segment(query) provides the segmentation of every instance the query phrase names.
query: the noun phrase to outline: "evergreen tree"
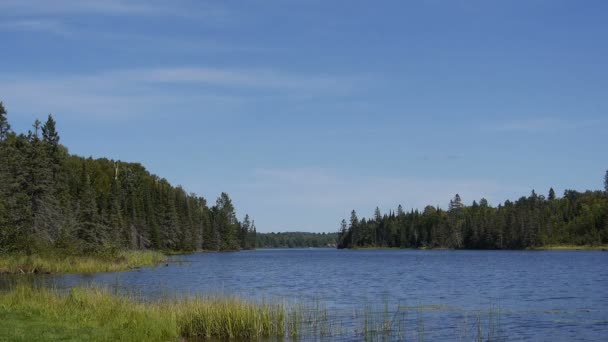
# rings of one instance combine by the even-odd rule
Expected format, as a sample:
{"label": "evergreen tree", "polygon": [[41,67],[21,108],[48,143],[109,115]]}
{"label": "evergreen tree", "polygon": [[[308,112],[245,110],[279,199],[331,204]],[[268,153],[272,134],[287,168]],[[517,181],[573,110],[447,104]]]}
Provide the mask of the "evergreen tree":
{"label": "evergreen tree", "polygon": [[375,218],[376,222],[380,222],[382,218],[382,215],[380,210],[379,207],[376,207],[374,213],[374,220]]}
{"label": "evergreen tree", "polygon": [[[519,249],[552,244],[596,245],[608,243],[608,199],[603,191],[591,191],[581,192],[566,190],[562,198],[554,197],[554,191],[550,191],[547,201],[533,190],[528,197],[523,197],[514,202],[508,200],[496,207],[490,206],[487,200],[483,198],[469,207],[464,206],[459,195],[452,198],[448,212],[428,205],[422,213],[414,210],[399,216],[401,210],[397,208],[397,215],[390,214],[379,217],[377,209],[372,220],[361,218],[356,225],[350,225],[346,231],[340,230],[338,248],[346,248],[360,246],[383,246],[408,248],[429,247],[484,249]],[[357,231],[368,232],[365,234],[352,234]]]}
{"label": "evergreen tree", "polygon": [[216,208],[215,223],[217,227],[218,233],[221,237],[220,244],[220,249],[235,249],[238,245],[236,233],[237,227],[237,222],[234,207],[230,198],[227,193],[221,193],[216,202]]}
{"label": "evergreen tree", "polygon": [[346,235],[348,225],[347,224],[346,220],[344,218],[341,222],[340,234],[342,235]]}
{"label": "evergreen tree", "polygon": [[397,216],[400,217],[404,215],[405,215],[405,213],[401,204],[399,204],[397,210]]}
{"label": "evergreen tree", "polygon": [[139,163],[120,163],[106,159],[84,158],[67,154],[67,149],[60,144],[60,138],[53,115],[49,115],[44,124],[36,120],[31,131],[27,135],[11,133],[4,106],[0,105],[0,252],[16,252],[36,253],[48,248],[59,248],[70,253],[94,253],[106,248],[148,248],[193,250],[202,248],[217,249],[255,248],[256,229],[254,223],[249,228],[237,221],[232,203],[227,194],[222,194],[218,203],[219,207],[211,211],[207,206],[206,201],[147,172]]}
{"label": "evergreen tree", "polygon": [[10,131],[10,126],[7,119],[7,112],[2,102],[0,100],[0,142],[6,140]]}
{"label": "evergreen tree", "polygon": [[464,205],[459,194],[456,194],[452,200],[450,200],[449,210],[451,211],[456,210],[462,209],[464,206]]}
{"label": "evergreen tree", "polygon": [[548,198],[549,201],[551,201],[555,200],[556,197],[554,189],[551,187],[549,191]]}
{"label": "evergreen tree", "polygon": [[84,162],[83,164],[80,183],[80,190],[77,204],[78,212],[78,220],[77,237],[83,245],[82,248],[85,252],[93,252],[104,244],[105,240],[104,232],[99,223],[99,215],[94,190],[91,185],[91,181]]}
{"label": "evergreen tree", "polygon": [[246,214],[241,225],[240,230],[240,237],[239,237],[241,245],[241,249],[247,249],[249,248],[248,243],[248,236],[251,225],[250,219],[248,214]]}

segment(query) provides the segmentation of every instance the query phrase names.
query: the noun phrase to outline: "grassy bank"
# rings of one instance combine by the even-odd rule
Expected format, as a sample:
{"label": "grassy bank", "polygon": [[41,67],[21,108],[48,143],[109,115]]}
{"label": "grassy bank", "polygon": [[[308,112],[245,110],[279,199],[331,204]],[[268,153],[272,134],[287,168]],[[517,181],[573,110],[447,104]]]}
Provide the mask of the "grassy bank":
{"label": "grassy bank", "polygon": [[282,305],[253,303],[233,298],[206,298],[200,297],[187,300],[164,300],[156,302],[141,302],[128,297],[116,296],[105,290],[90,288],[76,288],[67,293],[60,293],[54,290],[34,288],[28,285],[19,285],[7,292],[0,292],[0,340],[23,341],[81,340],[96,341],[171,341],[205,339],[229,339],[248,340],[264,337],[286,336],[286,310]]}
{"label": "grassy bank", "polygon": [[[460,309],[435,306],[398,307],[390,312],[387,302],[381,307],[366,306],[347,313],[331,312],[319,303],[311,304],[272,302],[255,302],[232,297],[195,297],[184,299],[164,299],[153,301],[143,301],[139,298],[113,294],[107,290],[96,288],[77,288],[61,292],[56,290],[19,283],[4,291],[0,291],[0,341],[176,341],[233,340],[240,341],[263,340],[267,341],[308,339],[313,340],[331,339],[376,341],[412,339],[422,341],[425,335],[425,321],[422,315],[427,311],[448,310],[455,313]],[[460,336],[462,341],[473,340],[500,341],[500,323],[491,310],[486,323],[479,312],[468,321],[464,312],[464,330],[469,332]]]}
{"label": "grassy bank", "polygon": [[533,248],[533,250],[561,250],[566,251],[573,250],[571,251],[578,250],[590,250],[588,251],[597,250],[608,250],[608,245],[547,245],[541,247]]}
{"label": "grassy bank", "polygon": [[120,271],[142,266],[156,265],[166,260],[166,256],[160,252],[152,251],[122,251],[110,256],[62,256],[53,254],[49,255],[0,255],[0,274],[20,274],[43,273],[83,273]]}

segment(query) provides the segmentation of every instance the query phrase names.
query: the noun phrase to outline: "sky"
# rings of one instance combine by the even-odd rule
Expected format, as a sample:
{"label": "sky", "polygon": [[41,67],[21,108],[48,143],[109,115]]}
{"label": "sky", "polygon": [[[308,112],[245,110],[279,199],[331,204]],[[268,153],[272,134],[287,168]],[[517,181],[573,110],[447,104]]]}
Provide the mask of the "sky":
{"label": "sky", "polygon": [[340,221],[354,208],[360,216],[371,216],[376,205],[385,213],[401,204],[406,210],[421,209],[428,204],[445,208],[456,192],[467,204],[484,197],[493,205],[528,195],[532,189],[543,195],[553,186],[559,195],[566,189],[601,189],[608,164],[608,2],[601,0],[442,1],[250,0],[246,1],[0,0],[0,94],[14,131],[26,132],[36,118],[56,117],[62,143],[77,155],[109,158],[142,163],[152,172],[213,202],[223,190],[231,195],[240,218],[249,212],[260,231],[338,231]]}

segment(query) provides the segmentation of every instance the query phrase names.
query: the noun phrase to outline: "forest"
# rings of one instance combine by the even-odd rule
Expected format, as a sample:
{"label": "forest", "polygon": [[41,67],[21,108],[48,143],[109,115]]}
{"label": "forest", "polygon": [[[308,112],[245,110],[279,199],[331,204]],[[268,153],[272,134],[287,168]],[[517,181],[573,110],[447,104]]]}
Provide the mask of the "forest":
{"label": "forest", "polygon": [[401,205],[395,210],[384,214],[377,207],[372,218],[358,218],[357,213],[353,210],[349,221],[342,220],[339,233],[338,248],[378,247],[415,248],[486,249],[522,249],[556,245],[583,245],[596,246],[608,244],[608,170],[604,179],[605,191],[593,191],[579,192],[572,190],[566,190],[562,197],[557,197],[553,188],[549,190],[547,197],[538,194],[533,190],[529,196],[520,198],[514,202],[508,200],[496,207],[490,206],[487,200],[482,198],[467,207],[457,193],[450,202],[447,210],[431,206],[425,207],[423,211],[415,210],[405,212]]}
{"label": "forest", "polygon": [[213,205],[208,204],[206,199],[187,192],[181,186],[174,187],[166,180],[150,173],[140,164],[102,158],[96,159],[72,155],[61,143],[54,119],[50,114],[44,124],[37,119],[27,134],[12,132],[5,106],[0,101],[0,253],[38,253],[49,250],[56,250],[66,254],[91,254],[110,249],[149,249],[179,251],[212,250],[234,250],[255,248],[256,230],[254,222],[247,214],[241,222],[236,217],[235,208],[228,194],[222,193]]}
{"label": "forest", "polygon": [[256,244],[257,248],[286,248],[327,247],[336,247],[336,243],[338,235],[335,233],[320,233],[298,232],[286,232],[282,233],[258,233]]}

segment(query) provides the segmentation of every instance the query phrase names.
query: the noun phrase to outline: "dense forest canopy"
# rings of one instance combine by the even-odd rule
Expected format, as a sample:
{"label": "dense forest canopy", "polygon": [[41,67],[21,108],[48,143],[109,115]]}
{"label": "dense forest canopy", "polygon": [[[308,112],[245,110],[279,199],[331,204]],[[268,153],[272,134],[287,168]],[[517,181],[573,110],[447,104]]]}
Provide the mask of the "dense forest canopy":
{"label": "dense forest canopy", "polygon": [[209,206],[206,199],[171,185],[168,181],[150,173],[141,165],[102,158],[98,159],[86,158],[69,154],[67,148],[61,145],[54,118],[50,115],[44,124],[36,120],[28,134],[18,134],[11,131],[4,105],[0,101],[0,252],[20,252],[33,253],[53,249],[76,253],[93,253],[108,249],[157,249],[187,251],[202,250],[233,250],[255,248],[256,224],[246,215],[242,222],[237,219],[232,201],[226,193],[222,193],[213,206]]}
{"label": "dense forest canopy", "polygon": [[258,233],[256,245],[259,248],[295,248],[318,247],[336,247],[336,243],[338,234],[334,233],[320,233],[298,232],[285,232],[281,233]]}
{"label": "dense forest canopy", "polygon": [[550,245],[602,245],[608,243],[608,171],[605,172],[605,191],[593,191],[579,192],[572,190],[566,190],[561,198],[557,197],[554,190],[550,189],[547,197],[538,194],[533,190],[529,197],[522,197],[515,202],[507,201],[495,207],[490,206],[487,200],[474,201],[470,206],[466,206],[458,194],[450,201],[448,211],[428,205],[423,211],[413,210],[406,213],[400,205],[396,210],[383,215],[377,207],[372,218],[358,218],[357,213],[353,210],[349,221],[342,219],[337,248],[378,247],[481,249],[518,249],[540,247]]}
{"label": "dense forest canopy", "polygon": [[407,212],[400,206],[393,212],[382,214],[377,207],[372,218],[359,219],[353,210],[349,221],[343,220],[338,234],[296,232],[257,234],[255,224],[247,214],[242,222],[237,219],[232,199],[223,192],[212,206],[203,198],[171,185],[168,181],[150,173],[140,164],[104,159],[85,158],[73,155],[62,144],[53,118],[50,114],[44,124],[37,119],[26,135],[12,132],[4,106],[0,101],[0,253],[23,252],[30,254],[52,249],[70,253],[93,253],[111,249],[155,249],[185,251],[289,247],[324,247],[336,245],[340,248],[373,247],[501,249],[517,249],[557,244],[594,245],[608,244],[608,170],[604,177],[605,190],[580,192],[568,189],[560,199],[551,188],[546,197],[535,192],[514,202],[509,201],[492,208],[484,198],[466,206],[458,193],[450,202],[447,210],[431,206]]}

